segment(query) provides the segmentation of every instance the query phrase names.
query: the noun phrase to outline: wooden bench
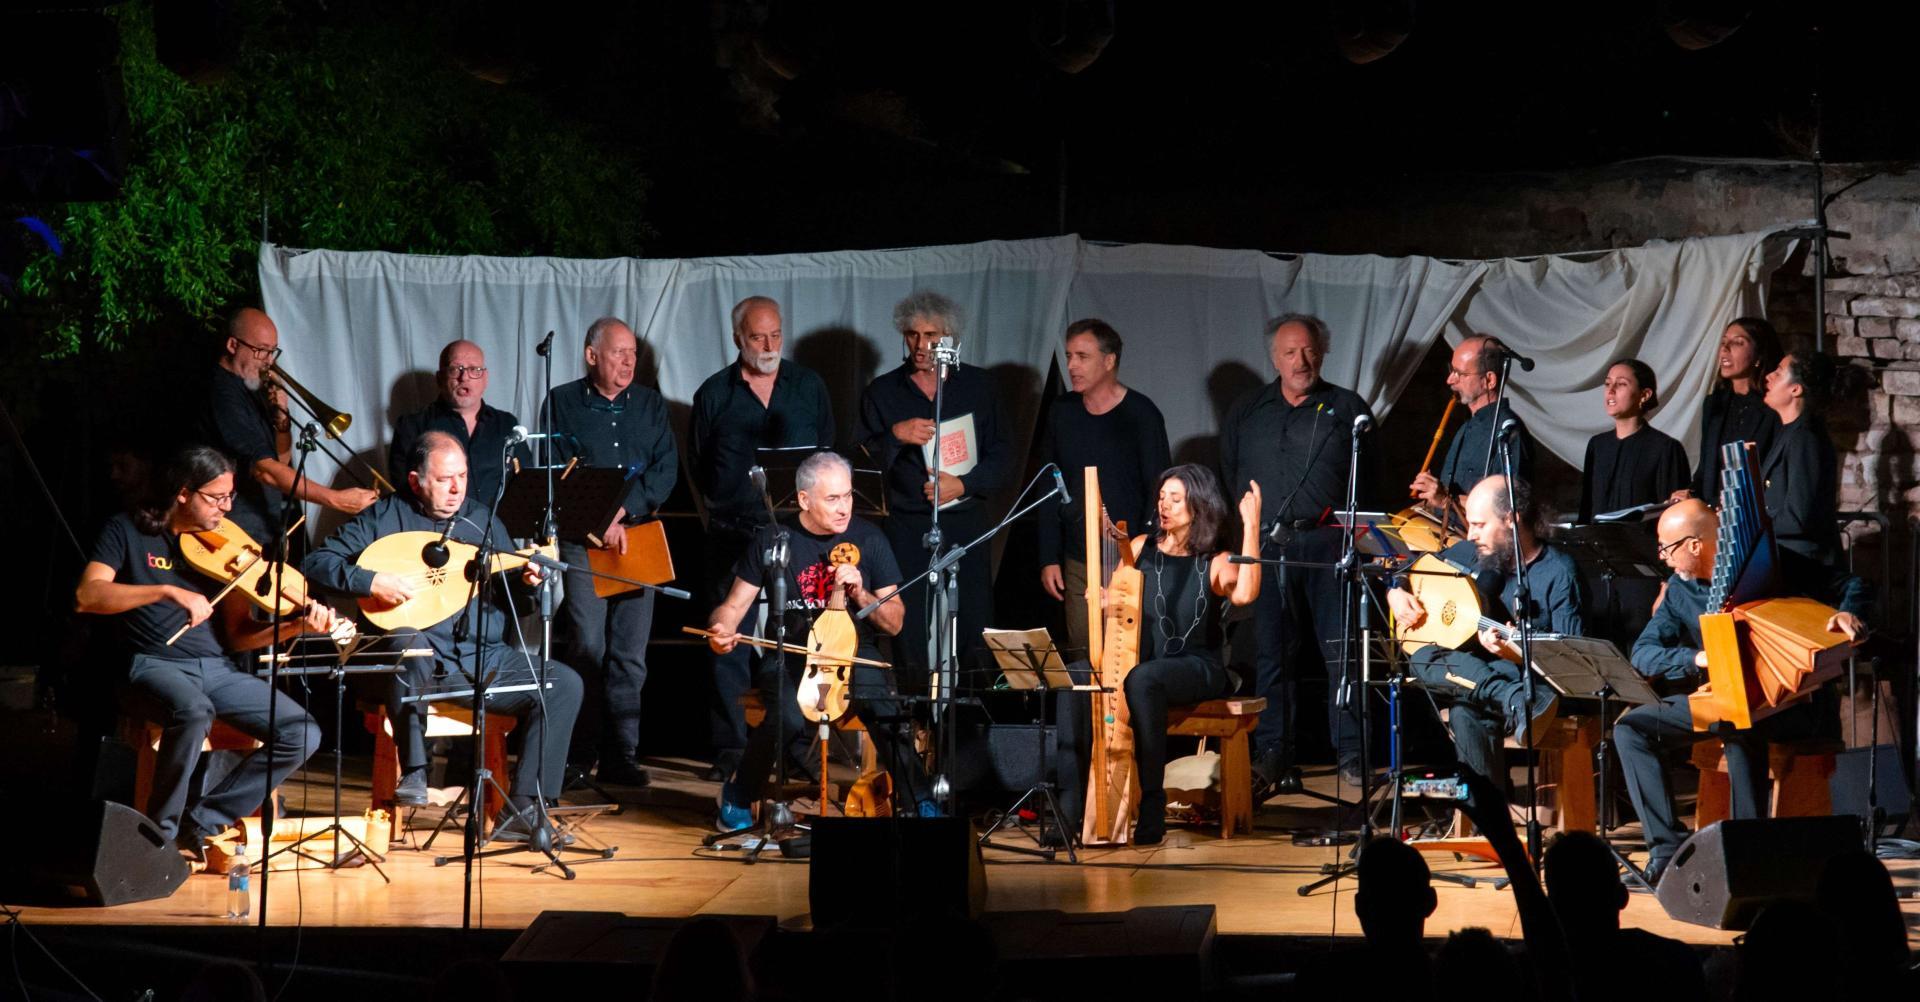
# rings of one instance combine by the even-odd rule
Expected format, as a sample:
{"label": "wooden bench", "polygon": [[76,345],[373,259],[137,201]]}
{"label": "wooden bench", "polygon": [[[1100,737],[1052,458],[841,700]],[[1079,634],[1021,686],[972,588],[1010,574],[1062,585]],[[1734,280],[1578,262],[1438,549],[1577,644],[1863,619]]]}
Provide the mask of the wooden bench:
{"label": "wooden bench", "polygon": [[[1769,743],[1768,763],[1771,786],[1769,817],[1825,816],[1832,813],[1830,782],[1841,746],[1838,741],[1819,739],[1806,741]],[[1695,743],[1691,755],[1692,764],[1699,769],[1700,777],[1694,825],[1696,831],[1730,816],[1730,781],[1726,769],[1724,746],[1717,738]]]}
{"label": "wooden bench", "polygon": [[1250,735],[1266,705],[1263,697],[1212,700],[1192,706],[1170,708],[1167,734],[1220,739],[1220,765],[1221,839],[1229,839],[1240,833],[1251,834],[1253,828]]}
{"label": "wooden bench", "polygon": [[[392,819],[392,838],[399,840],[404,822],[393,798],[402,772],[390,723],[384,707],[364,703],[359,706],[363,714],[363,725],[375,738],[375,750],[371,773],[371,807],[386,810]],[[511,781],[507,766],[506,736],[518,723],[518,717],[498,714],[488,714],[485,765],[503,789],[510,790]],[[474,734],[473,710],[457,705],[429,702],[425,731],[426,740],[442,737],[470,737]],[[505,801],[499,791],[489,788],[486,792],[484,817],[490,821],[505,807]]]}

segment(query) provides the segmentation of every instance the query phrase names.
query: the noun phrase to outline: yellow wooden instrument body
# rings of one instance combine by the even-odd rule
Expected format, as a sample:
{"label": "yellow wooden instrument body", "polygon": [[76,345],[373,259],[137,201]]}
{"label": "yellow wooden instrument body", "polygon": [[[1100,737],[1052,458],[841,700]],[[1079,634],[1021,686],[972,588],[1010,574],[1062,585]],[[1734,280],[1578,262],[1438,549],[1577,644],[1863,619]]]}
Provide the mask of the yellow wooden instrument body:
{"label": "yellow wooden instrument body", "polygon": [[[598,574],[607,574],[655,585],[668,583],[676,577],[663,522],[657,520],[626,527],[627,551],[623,554],[597,547],[590,547],[587,551],[590,569]],[[637,590],[637,586],[603,577],[597,577],[592,580],[595,593],[600,598],[609,598]]]}
{"label": "yellow wooden instrument body", "polygon": [[811,723],[831,722],[845,716],[850,707],[851,659],[858,647],[858,636],[855,624],[846,609],[830,609],[821,612],[810,629],[806,643],[808,651],[806,666],[796,692],[796,699],[803,716]]}
{"label": "yellow wooden instrument body", "polygon": [[1405,588],[1419,599],[1427,614],[1420,626],[1411,628],[1396,625],[1396,635],[1409,653],[1428,643],[1459,650],[1477,637],[1482,610],[1476,583],[1456,566],[1433,554],[1423,554],[1412,563],[1406,578]]}
{"label": "yellow wooden instrument body", "polygon": [[[265,611],[287,617],[302,616],[310,600],[307,580],[291,565],[281,565],[277,572],[275,562],[265,558],[261,545],[231,520],[223,518],[213,531],[180,534],[180,546],[186,562],[196,570],[223,583],[233,585],[231,590]],[[277,581],[279,586],[276,597],[274,585]]]}
{"label": "yellow wooden instrument body", "polygon": [[1703,649],[1707,657],[1708,685],[1688,696],[1694,730],[1704,731],[1720,723],[1743,730],[1807,696],[1843,671],[1848,653],[1844,635],[1825,628],[1837,610],[1808,598],[1775,598],[1746,603],[1728,612],[1700,616]]}
{"label": "yellow wooden instrument body", "polygon": [[[358,567],[376,573],[388,573],[403,576],[414,595],[402,604],[390,605],[370,596],[358,599],[360,608],[370,622],[387,632],[403,629],[426,630],[449,619],[463,608],[470,597],[478,547],[452,538],[444,541],[450,557],[444,567],[430,568],[423,559],[423,549],[441,538],[439,533],[428,531],[405,531],[382,537],[366,548],[356,562]],[[555,547],[545,546],[509,553],[494,553],[490,570],[495,573],[515,569],[528,562],[528,554],[539,553],[557,560]]]}
{"label": "yellow wooden instrument body", "polygon": [[[1124,844],[1129,840],[1140,793],[1140,783],[1134,767],[1132,730],[1124,693],[1125,677],[1139,661],[1143,576],[1133,564],[1131,545],[1125,538],[1124,527],[1116,527],[1120,539],[1116,548],[1107,528],[1096,468],[1083,468],[1086,512],[1087,593],[1090,659],[1095,669],[1094,680],[1105,691],[1093,693],[1090,767],[1081,841],[1088,845]],[[1114,550],[1117,564],[1108,576],[1103,565],[1106,552]]]}

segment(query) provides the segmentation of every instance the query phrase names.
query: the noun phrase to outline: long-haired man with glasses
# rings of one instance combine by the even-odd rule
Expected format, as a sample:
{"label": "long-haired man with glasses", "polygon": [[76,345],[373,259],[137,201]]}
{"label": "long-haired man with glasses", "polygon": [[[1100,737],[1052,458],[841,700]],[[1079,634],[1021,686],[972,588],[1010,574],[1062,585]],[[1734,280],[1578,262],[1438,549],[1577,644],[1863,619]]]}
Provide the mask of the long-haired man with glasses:
{"label": "long-haired man with glasses", "polygon": [[444,346],[435,375],[440,394],[422,410],[401,417],[395,425],[389,451],[390,478],[395,485],[406,484],[414,445],[425,431],[445,431],[463,446],[468,459],[469,475],[467,494],[483,506],[491,505],[504,479],[503,453],[506,441],[519,421],[513,413],[492,406],[483,400],[489,384],[487,362],[483,349],[469,340],[455,340]]}
{"label": "long-haired man with glasses", "polygon": [[277,534],[282,500],[290,493],[348,515],[356,514],[379,498],[374,490],[354,487],[335,489],[315,480],[312,473],[301,479],[277,440],[276,426],[283,415],[284,403],[274,404],[267,395],[266,375],[281,352],[277,326],[262,310],[245,307],[232,316],[222,348],[204,393],[197,421],[197,441],[217,447],[233,461],[237,471],[232,520],[264,545]]}
{"label": "long-haired man with glasses", "polygon": [[[218,450],[196,446],[178,452],[150,482],[148,493],[134,511],[111,516],[101,530],[76,588],[75,603],[78,612],[111,617],[132,657],[119,697],[126,710],[162,727],[151,796],[141,809],[186,856],[202,860],[205,840],[257,806],[317,749],[320,737],[319,725],[294,701],[230,660],[225,653],[268,646],[271,629],[250,619],[241,596],[231,596],[217,608],[210,601],[220,583],[188,570],[179,542],[181,533],[213,530],[236,500],[234,468]],[[271,775],[262,749],[246,756],[216,784],[189,802],[193,776],[204,739],[216,718],[259,740],[273,742]],[[282,641],[305,631],[330,632],[337,625],[334,611],[316,603],[301,617],[287,619],[280,627]],[[269,708],[278,700],[274,729],[268,730]]]}

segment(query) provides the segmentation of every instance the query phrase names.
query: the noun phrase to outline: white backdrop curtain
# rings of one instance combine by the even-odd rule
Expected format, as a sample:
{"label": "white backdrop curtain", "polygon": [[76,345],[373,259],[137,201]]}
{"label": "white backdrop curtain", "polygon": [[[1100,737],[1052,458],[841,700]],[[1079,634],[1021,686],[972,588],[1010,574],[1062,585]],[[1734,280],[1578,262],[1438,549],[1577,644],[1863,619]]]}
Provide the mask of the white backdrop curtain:
{"label": "white backdrop curtain", "polygon": [[934,288],[967,310],[963,363],[993,368],[1018,428],[1030,427],[1061,330],[1077,316],[1103,316],[1127,338],[1122,377],[1161,405],[1178,458],[1206,461],[1225,409],[1237,393],[1272,378],[1262,331],[1266,318],[1294,310],[1325,318],[1335,334],[1325,375],[1358,391],[1384,417],[1435,339],[1471,330],[1497,334],[1541,364],[1515,382],[1515,404],[1543,445],[1577,466],[1587,437],[1608,426],[1597,395],[1606,364],[1620,355],[1638,355],[1655,367],[1668,403],[1653,423],[1690,445],[1720,328],[1741,313],[1762,312],[1767,278],[1791,245],[1752,233],[1681,241],[1587,255],[1453,262],[1421,257],[1297,255],[1158,245],[1103,246],[1068,237],[896,250],[672,260],[442,257],[261,247],[259,265],[264,307],[280,326],[287,370],[325,400],[358,417],[346,439],[363,454],[383,459],[392,421],[432,399],[437,352],[449,339],[468,338],[486,350],[491,380],[487,399],[532,425],[545,385],[534,346],[547,330],[557,330],[554,381],[582,375],[581,338],[590,321],[608,313],[628,320],[643,341],[649,374],[681,416],[700,382],[733,358],[728,313],[734,301],[753,293],[782,302],[789,355],[826,376],[845,443],[865,381],[899,362],[900,342],[891,325],[891,306],[913,288]]}

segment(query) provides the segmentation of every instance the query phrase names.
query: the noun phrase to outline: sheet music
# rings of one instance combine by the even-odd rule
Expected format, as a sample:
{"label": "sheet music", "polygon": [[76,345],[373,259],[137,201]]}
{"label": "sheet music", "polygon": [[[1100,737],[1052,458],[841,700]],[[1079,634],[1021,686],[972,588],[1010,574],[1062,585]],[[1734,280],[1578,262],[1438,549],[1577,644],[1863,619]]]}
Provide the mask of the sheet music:
{"label": "sheet music", "polygon": [[[1073,688],[1074,681],[1066,669],[1057,647],[1046,629],[1010,630],[987,628],[982,631],[983,639],[1011,689],[1026,690],[1039,688],[1040,677],[1043,671],[1048,688]],[[1036,671],[1034,661],[1037,657],[1041,671]]]}
{"label": "sheet music", "polygon": [[[972,471],[978,463],[979,449],[973,414],[967,413],[943,421],[935,438],[921,446],[924,460],[930,471],[934,464],[934,449],[937,445],[940,450],[939,471],[958,477]],[[956,498],[939,506],[943,511],[963,499]]]}

